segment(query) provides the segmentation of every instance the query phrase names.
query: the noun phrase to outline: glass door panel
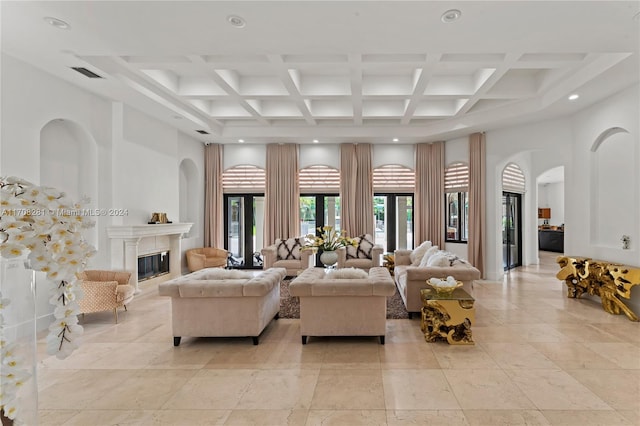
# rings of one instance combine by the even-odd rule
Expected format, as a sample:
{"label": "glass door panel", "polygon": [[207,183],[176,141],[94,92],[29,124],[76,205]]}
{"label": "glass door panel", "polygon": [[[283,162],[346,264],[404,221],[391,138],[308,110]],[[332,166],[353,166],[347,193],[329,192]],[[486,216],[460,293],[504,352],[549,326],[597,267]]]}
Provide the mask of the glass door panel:
{"label": "glass door panel", "polygon": [[502,199],[502,231],[503,253],[503,267],[505,271],[516,267],[521,266],[522,246],[521,241],[522,237],[521,220],[521,194],[504,192]]}
{"label": "glass door panel", "polygon": [[383,252],[387,253],[387,225],[390,221],[388,215],[389,211],[387,207],[388,197],[384,195],[379,196],[374,196],[374,214],[375,234],[374,239],[376,244],[383,247]]}
{"label": "glass door panel", "polygon": [[318,226],[316,220],[316,196],[300,196],[300,235],[303,236],[310,234],[316,234],[316,227]]}
{"label": "glass door panel", "polygon": [[230,266],[240,266],[244,264],[244,251],[245,253],[244,236],[245,227],[244,224],[244,198],[241,196],[235,196],[233,197],[228,197],[226,205],[227,220],[226,223],[228,228],[227,235],[227,250],[231,256],[229,259],[230,263]]}
{"label": "glass door panel", "polygon": [[262,268],[262,256],[260,251],[264,246],[264,195],[243,194],[241,195],[225,195],[225,231],[227,236],[225,249],[229,252],[228,266],[236,268]]}

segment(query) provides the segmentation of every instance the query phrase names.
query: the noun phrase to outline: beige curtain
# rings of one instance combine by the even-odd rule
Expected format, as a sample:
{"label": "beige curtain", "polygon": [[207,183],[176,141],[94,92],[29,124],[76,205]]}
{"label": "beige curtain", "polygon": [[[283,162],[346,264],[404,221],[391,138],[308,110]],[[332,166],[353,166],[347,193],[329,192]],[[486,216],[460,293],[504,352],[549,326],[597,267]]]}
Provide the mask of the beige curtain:
{"label": "beige curtain", "polygon": [[470,177],[469,184],[469,224],[468,247],[468,259],[474,266],[480,270],[482,278],[484,276],[484,255],[483,250],[485,239],[485,212],[486,198],[485,193],[486,171],[486,142],[484,133],[474,133],[469,136],[470,167],[469,168]]}
{"label": "beige curtain", "polygon": [[223,146],[218,144],[210,144],[205,147],[205,194],[204,237],[204,247],[224,248],[224,229],[223,218],[224,216],[222,178],[223,168]]}
{"label": "beige curtain", "polygon": [[416,245],[428,240],[443,249],[445,245],[444,232],[444,142],[416,144],[416,179],[414,228]]}
{"label": "beige curtain", "polygon": [[276,238],[284,239],[299,236],[300,232],[299,217],[299,204],[298,145],[292,144],[267,144],[266,169],[265,214],[264,241],[265,245],[273,244]]}
{"label": "beige curtain", "polygon": [[347,230],[347,235],[353,237],[365,234],[374,235],[373,183],[372,178],[372,152],[370,144],[341,144],[341,172],[340,191],[341,213],[341,229]]}

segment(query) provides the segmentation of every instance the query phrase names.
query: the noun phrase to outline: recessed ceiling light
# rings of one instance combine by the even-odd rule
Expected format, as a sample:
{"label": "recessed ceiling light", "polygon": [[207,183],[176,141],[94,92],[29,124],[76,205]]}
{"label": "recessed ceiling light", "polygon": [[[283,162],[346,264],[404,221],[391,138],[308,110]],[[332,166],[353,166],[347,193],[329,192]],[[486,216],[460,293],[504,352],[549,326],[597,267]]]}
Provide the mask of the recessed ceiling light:
{"label": "recessed ceiling light", "polygon": [[244,28],[246,24],[245,20],[241,17],[236,15],[230,15],[227,17],[227,21],[233,26],[237,28]]}
{"label": "recessed ceiling light", "polygon": [[238,143],[244,143],[245,142],[244,139],[238,139]]}
{"label": "recessed ceiling light", "polygon": [[319,143],[319,140],[318,139],[314,139],[313,142],[314,143]]}
{"label": "recessed ceiling light", "polygon": [[573,101],[578,99],[579,97],[579,95],[577,94],[572,94],[568,96],[568,100]]}
{"label": "recessed ceiling light", "polygon": [[393,142],[397,142],[400,140],[397,138],[393,138]]}
{"label": "recessed ceiling light", "polygon": [[462,12],[460,10],[456,9],[450,9],[443,13],[441,17],[441,21],[445,23],[449,23],[453,22],[457,20],[461,17]]}
{"label": "recessed ceiling light", "polygon": [[66,22],[57,18],[51,17],[44,17],[43,19],[49,24],[59,29],[64,29],[66,30],[71,28],[71,26]]}

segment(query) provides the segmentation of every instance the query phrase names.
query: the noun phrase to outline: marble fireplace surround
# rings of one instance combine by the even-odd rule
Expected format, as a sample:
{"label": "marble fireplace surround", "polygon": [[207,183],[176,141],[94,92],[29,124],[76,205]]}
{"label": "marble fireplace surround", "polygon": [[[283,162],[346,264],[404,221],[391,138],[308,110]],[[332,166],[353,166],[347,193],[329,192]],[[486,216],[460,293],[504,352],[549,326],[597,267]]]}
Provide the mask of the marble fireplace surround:
{"label": "marble fireplace surround", "polygon": [[167,279],[178,277],[181,273],[181,241],[182,235],[188,233],[193,223],[172,223],[170,224],[153,224],[114,226],[107,227],[107,233],[111,244],[111,268],[119,270],[125,270],[131,272],[131,280],[130,284],[134,286],[136,294],[140,293],[138,278],[138,257],[145,255],[166,251],[170,251],[169,264],[169,273]]}

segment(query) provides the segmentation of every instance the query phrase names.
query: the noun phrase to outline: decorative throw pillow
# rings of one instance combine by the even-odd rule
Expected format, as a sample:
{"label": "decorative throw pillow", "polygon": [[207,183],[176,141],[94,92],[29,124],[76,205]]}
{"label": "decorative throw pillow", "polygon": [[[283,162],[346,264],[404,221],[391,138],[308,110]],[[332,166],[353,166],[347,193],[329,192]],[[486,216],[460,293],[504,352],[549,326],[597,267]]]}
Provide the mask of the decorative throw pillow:
{"label": "decorative throw pillow", "polygon": [[355,258],[360,259],[372,259],[372,249],[375,244],[373,241],[373,237],[369,234],[365,234],[355,238],[357,242],[357,246],[346,246],[346,255],[347,259]]}
{"label": "decorative throw pillow", "polygon": [[245,279],[252,278],[253,274],[249,272],[238,270],[228,270],[216,268],[212,268],[203,274],[202,275],[202,279],[209,280],[239,279]]}
{"label": "decorative throw pillow", "polygon": [[344,268],[332,270],[327,273],[327,278],[332,279],[357,279],[368,278],[368,273],[363,270],[355,268]]}
{"label": "decorative throw pillow", "polygon": [[277,256],[277,260],[298,260],[301,258],[300,251],[302,244],[302,238],[291,238],[284,240],[278,239],[276,240]]}
{"label": "decorative throw pillow", "polygon": [[437,253],[439,252],[439,250],[438,246],[432,246],[425,252],[418,266],[420,267],[424,267],[429,266],[428,263],[431,257]]}
{"label": "decorative throw pillow", "polygon": [[450,262],[446,255],[444,252],[440,252],[433,255],[429,258],[427,262],[427,266],[447,267],[450,266]]}
{"label": "decorative throw pillow", "polygon": [[411,252],[410,256],[411,264],[414,266],[418,266],[423,258],[425,253],[428,249],[432,247],[431,241],[424,241],[417,247]]}

